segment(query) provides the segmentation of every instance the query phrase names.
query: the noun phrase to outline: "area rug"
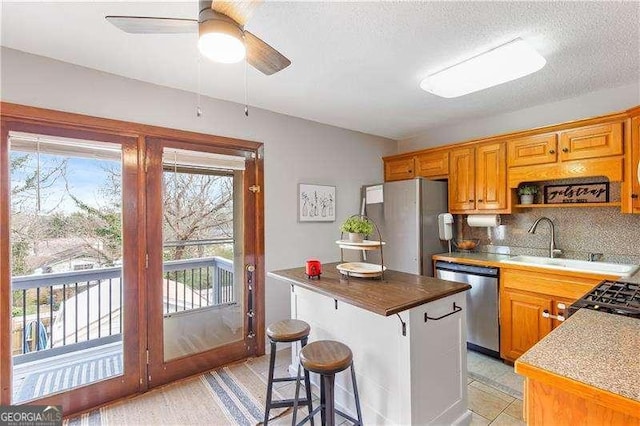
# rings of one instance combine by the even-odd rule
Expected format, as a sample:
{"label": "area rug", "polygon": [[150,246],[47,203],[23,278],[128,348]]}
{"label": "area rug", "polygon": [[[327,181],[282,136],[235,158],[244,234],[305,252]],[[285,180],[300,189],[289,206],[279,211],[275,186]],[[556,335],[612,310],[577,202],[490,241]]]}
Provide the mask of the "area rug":
{"label": "area rug", "polygon": [[[69,426],[84,425],[98,426],[121,425],[230,425],[228,424],[250,426],[259,424],[263,419],[266,394],[266,384],[264,378],[254,371],[248,361],[225,367],[188,379],[173,383],[121,402],[116,403],[65,421]],[[292,409],[271,409],[270,420],[287,414]],[[274,399],[282,399],[282,395],[274,389]]]}
{"label": "area rug", "polygon": [[468,374],[472,379],[497,389],[509,395],[519,399],[523,399],[523,390],[524,378],[515,373],[512,367],[503,363],[503,362],[497,359],[469,350],[467,352],[467,360]]}

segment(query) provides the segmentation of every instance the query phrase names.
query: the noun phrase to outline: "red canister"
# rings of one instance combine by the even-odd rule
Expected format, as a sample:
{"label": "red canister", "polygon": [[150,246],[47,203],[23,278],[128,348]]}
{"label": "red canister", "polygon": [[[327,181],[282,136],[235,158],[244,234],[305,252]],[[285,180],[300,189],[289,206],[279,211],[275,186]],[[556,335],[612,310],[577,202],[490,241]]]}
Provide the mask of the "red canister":
{"label": "red canister", "polygon": [[312,259],[306,261],[305,274],[306,274],[308,278],[319,278],[322,272],[322,266],[319,260]]}

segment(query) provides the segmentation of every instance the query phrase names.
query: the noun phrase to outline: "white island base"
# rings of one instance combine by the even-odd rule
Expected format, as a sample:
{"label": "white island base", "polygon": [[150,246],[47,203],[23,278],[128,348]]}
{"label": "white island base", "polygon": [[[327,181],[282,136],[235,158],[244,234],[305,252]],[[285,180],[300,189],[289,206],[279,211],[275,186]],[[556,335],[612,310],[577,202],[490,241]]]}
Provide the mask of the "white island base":
{"label": "white island base", "polygon": [[[309,341],[330,339],[339,341],[349,346],[353,354],[364,424],[407,424],[469,425],[471,418],[467,397],[466,332],[466,292],[461,292],[399,313],[406,326],[405,335],[399,315],[383,316],[297,286],[292,286],[291,301],[291,317],[309,322],[311,329]],[[336,375],[335,388],[335,399],[337,407],[356,417],[349,369]],[[294,344],[292,348],[293,363],[289,370],[295,375],[298,349]],[[453,312],[453,303],[462,310],[438,320],[429,319],[425,323],[425,314],[434,319]],[[312,382],[317,387],[319,382],[317,376],[312,375]]]}

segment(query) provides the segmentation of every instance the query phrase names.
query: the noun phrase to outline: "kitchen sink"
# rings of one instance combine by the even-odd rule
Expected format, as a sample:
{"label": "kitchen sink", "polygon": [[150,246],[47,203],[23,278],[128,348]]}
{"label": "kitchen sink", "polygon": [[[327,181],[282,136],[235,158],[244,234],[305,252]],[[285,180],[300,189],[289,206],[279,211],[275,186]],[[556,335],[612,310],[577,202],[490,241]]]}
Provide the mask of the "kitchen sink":
{"label": "kitchen sink", "polygon": [[613,275],[621,277],[628,277],[634,274],[640,267],[640,265],[607,263],[605,262],[594,262],[571,259],[555,258],[522,255],[513,257],[500,261],[506,263],[542,267],[552,269],[573,271]]}

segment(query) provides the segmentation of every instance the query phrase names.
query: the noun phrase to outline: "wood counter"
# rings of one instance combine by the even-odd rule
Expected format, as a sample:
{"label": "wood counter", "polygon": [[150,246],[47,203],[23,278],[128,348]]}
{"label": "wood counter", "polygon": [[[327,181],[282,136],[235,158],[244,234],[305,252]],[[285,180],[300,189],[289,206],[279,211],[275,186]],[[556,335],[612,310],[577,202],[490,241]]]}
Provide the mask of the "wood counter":
{"label": "wood counter", "polygon": [[344,278],[335,267],[340,263],[336,262],[323,265],[323,272],[320,279],[310,279],[305,276],[305,267],[268,272],[269,276],[352,305],[383,316],[388,316],[470,289],[470,285],[448,281],[390,270],[385,271],[383,279]]}

